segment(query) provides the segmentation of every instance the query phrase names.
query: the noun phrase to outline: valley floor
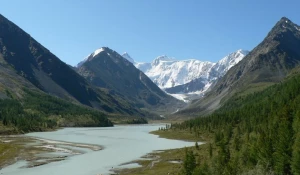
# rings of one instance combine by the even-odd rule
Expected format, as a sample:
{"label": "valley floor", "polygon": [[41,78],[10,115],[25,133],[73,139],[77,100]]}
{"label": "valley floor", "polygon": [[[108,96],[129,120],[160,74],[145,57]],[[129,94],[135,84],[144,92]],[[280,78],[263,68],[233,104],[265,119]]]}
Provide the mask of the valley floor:
{"label": "valley floor", "polygon": [[[139,139],[143,141],[147,140],[148,144],[154,146],[149,148],[149,151],[142,149],[144,153],[139,155],[135,158],[129,158],[125,161],[119,161],[112,166],[109,164],[111,168],[110,173],[114,172],[118,174],[165,174],[165,172],[172,174],[181,171],[183,160],[186,149],[172,149],[178,147],[184,147],[180,144],[193,147],[187,149],[195,149],[192,145],[194,145],[194,139],[190,133],[186,133],[184,140],[193,141],[191,142],[180,142],[173,140],[159,139],[151,134],[157,134],[168,133],[168,130],[160,130],[167,124],[152,124],[148,125],[135,125],[133,126],[121,125],[111,128],[102,128],[98,130],[94,128],[88,130],[81,128],[68,128],[64,130],[60,130],[53,132],[47,132],[51,135],[49,137],[45,137],[37,135],[5,135],[0,136],[0,153],[2,154],[0,157],[0,173],[4,174],[13,172],[17,169],[19,173],[34,171],[32,167],[41,166],[36,169],[40,170],[42,169],[47,173],[49,167],[54,164],[59,165],[65,164],[70,161],[63,161],[64,160],[78,159],[82,160],[80,156],[75,155],[83,154],[82,156],[91,155],[96,158],[99,162],[95,164],[96,170],[102,173],[104,170],[98,170],[100,164],[103,168],[106,165],[103,160],[107,161],[107,155],[102,153],[106,151],[110,154],[110,150],[119,149],[124,144],[132,143],[132,138],[137,139],[136,143],[132,144],[131,147],[139,143]],[[83,140],[78,143],[72,143],[73,140],[58,138],[56,139],[62,141],[55,141],[54,138],[59,135],[63,135],[62,133],[52,135],[56,132],[65,132],[67,137],[72,137],[72,134],[83,138],[87,138],[84,133],[89,133],[92,138],[94,138],[93,134],[98,134],[96,138],[106,137],[105,138],[92,144],[79,144],[82,143],[90,143]],[[122,140],[114,148],[107,139],[107,133],[110,133],[113,132],[111,140],[115,143],[115,140]],[[120,135],[120,131],[126,131],[125,136],[130,136],[125,143],[124,138]],[[133,137],[131,133],[135,133],[140,130],[141,139],[138,135]],[[128,149],[126,147],[117,153],[121,157],[124,155],[121,153]],[[75,166],[73,164],[68,168],[64,167],[61,172],[65,172],[65,170]],[[202,155],[201,150],[202,152],[205,148],[198,149],[200,155]],[[159,151],[162,149],[171,149],[166,151]],[[128,154],[132,157],[134,157],[132,152]],[[101,147],[95,144],[99,144],[104,143]],[[96,152],[92,154],[85,154],[93,152],[94,150]],[[105,147],[103,151],[97,151]],[[159,131],[152,131],[159,128]],[[149,134],[150,130],[154,133]],[[128,161],[135,160],[137,161],[128,162]],[[164,146],[156,146],[160,144]],[[116,161],[112,158],[112,162]],[[202,144],[198,141],[199,145]],[[62,161],[57,164],[58,161]],[[98,159],[102,157],[103,159]]]}

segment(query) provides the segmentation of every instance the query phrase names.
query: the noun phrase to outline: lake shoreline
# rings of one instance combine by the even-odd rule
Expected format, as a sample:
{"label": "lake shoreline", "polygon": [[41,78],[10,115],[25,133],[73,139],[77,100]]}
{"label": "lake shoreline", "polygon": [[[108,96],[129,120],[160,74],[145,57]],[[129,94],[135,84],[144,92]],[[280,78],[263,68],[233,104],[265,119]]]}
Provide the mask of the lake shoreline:
{"label": "lake shoreline", "polygon": [[[126,168],[113,170],[114,173],[120,175],[135,175],[144,174],[163,175],[167,174],[172,175],[178,174],[178,172],[182,171],[182,165],[184,161],[184,157],[186,149],[192,150],[196,149],[194,145],[193,146],[182,148],[163,150],[157,150],[147,154],[139,159],[127,163],[129,164],[134,163],[140,165],[139,167]],[[200,148],[199,149],[203,152],[206,148],[206,143],[207,137],[199,138],[189,132],[182,132],[180,133],[176,132],[175,134],[169,130],[155,130],[148,133],[151,134],[156,135],[162,138],[174,140],[193,142],[195,143],[197,142]]]}
{"label": "lake shoreline", "polygon": [[[19,169],[22,164],[18,166],[9,166],[1,170],[5,174],[19,175],[20,174],[46,174],[51,171],[58,172],[55,174],[98,174],[112,174],[114,169],[129,169],[140,165],[132,163],[136,160],[145,158],[146,155],[149,159],[154,150],[165,150],[194,145],[194,142],[185,142],[160,138],[157,136],[149,133],[150,131],[154,131],[161,127],[166,125],[164,124],[144,124],[140,125],[116,125],[115,127],[105,128],[65,128],[52,132],[27,133],[24,137],[32,139],[41,142],[38,149],[47,149],[47,152],[52,152],[61,151],[72,144],[71,146],[79,146],[80,149],[89,145],[89,152],[82,154],[63,157],[64,156],[58,156],[52,159],[51,162],[45,162],[41,163],[40,160],[32,158],[35,163],[28,167],[34,167],[32,168]],[[94,145],[101,145],[101,149],[91,150]],[[63,141],[63,147],[58,146],[55,144],[62,144]],[[73,165],[73,163],[79,164],[81,166]],[[90,160],[87,162],[83,161],[86,159]],[[114,159],[107,159],[108,156]],[[133,152],[129,150],[135,150]]]}
{"label": "lake shoreline", "polygon": [[[9,135],[5,136],[0,136],[0,145],[5,146],[16,147],[16,154],[13,155],[16,157],[8,157],[7,160],[0,162],[0,168],[2,169],[9,166],[14,164],[19,161],[26,161],[27,165],[25,166],[28,168],[44,165],[49,163],[58,161],[62,161],[66,159],[70,156],[79,155],[85,153],[75,149],[78,148],[89,149],[93,151],[98,151],[104,148],[99,145],[93,145],[77,143],[64,142],[60,141],[44,139],[40,138],[23,135]],[[58,155],[56,156],[51,156],[52,152]],[[49,156],[39,156],[42,154],[46,155],[49,154]],[[66,149],[64,146],[70,147]]]}

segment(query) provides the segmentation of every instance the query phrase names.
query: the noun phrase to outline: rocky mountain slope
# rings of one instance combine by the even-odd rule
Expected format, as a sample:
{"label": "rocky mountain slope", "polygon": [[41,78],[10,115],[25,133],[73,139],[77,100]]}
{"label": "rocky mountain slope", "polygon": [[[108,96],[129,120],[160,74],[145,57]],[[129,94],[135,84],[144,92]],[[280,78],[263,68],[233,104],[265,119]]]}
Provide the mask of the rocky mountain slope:
{"label": "rocky mountain slope", "polygon": [[200,114],[206,114],[216,109],[229,98],[234,95],[238,95],[242,96],[246,94],[261,90],[275,83],[279,82],[289,74],[292,69],[299,65],[300,61],[300,27],[288,19],[283,17],[272,29],[261,43],[256,47],[241,61],[235,66],[230,69],[217,83],[206,96],[206,97],[193,103],[190,107],[176,114],[183,116],[189,114],[199,115]]}
{"label": "rocky mountain slope", "polygon": [[176,110],[184,104],[182,102],[168,95],[153,83],[143,72],[139,70],[128,60],[131,57],[124,58],[116,52],[106,47],[98,49],[89,55],[81,65],[77,67],[78,73],[84,77],[88,81],[93,85],[100,88],[109,89],[111,92],[123,97],[129,102],[135,106],[141,108],[145,108],[157,111],[159,113],[165,113],[172,112]]}
{"label": "rocky mountain slope", "polygon": [[43,92],[66,100],[75,103],[84,105],[110,113],[125,115],[142,115],[142,113],[136,108],[126,102],[126,100],[122,100],[122,97],[116,98],[112,96],[109,92],[93,87],[88,81],[69,66],[63,62],[24,31],[0,14],[0,65],[1,69],[0,82],[0,97],[5,98],[9,95],[7,95],[8,90],[11,97],[22,99],[25,93],[23,89],[28,88]]}

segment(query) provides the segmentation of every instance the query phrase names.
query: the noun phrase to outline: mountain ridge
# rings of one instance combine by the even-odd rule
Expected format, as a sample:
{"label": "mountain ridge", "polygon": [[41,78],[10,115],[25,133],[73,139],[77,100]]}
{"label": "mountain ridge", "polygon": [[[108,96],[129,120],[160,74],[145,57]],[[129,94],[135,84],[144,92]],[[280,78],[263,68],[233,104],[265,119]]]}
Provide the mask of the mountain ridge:
{"label": "mountain ridge", "polygon": [[277,83],[284,79],[294,68],[300,64],[300,31],[298,30],[299,26],[293,23],[288,18],[282,17],[275,25],[266,36],[261,43],[258,44],[244,59],[234,66],[223,76],[206,96],[205,98],[194,102],[191,106],[184,110],[180,111],[177,115],[182,116],[187,114],[200,115],[208,114],[221,106],[229,98],[234,95],[238,95],[242,96],[246,94],[261,90],[275,83]]}
{"label": "mountain ridge", "polygon": [[[100,48],[101,52],[94,54],[92,53],[80,67],[77,67],[77,72],[84,77],[92,84],[100,88],[110,89],[111,90],[116,92],[114,93],[120,94],[132,104],[137,106],[140,108],[148,108],[152,109],[163,108],[167,109],[168,105],[166,104],[172,103],[174,107],[169,107],[173,109],[168,112],[176,110],[175,104],[179,104],[181,106],[179,101],[168,95],[164,92],[158,87],[141,71],[136,68],[132,63],[122,56],[115,51],[107,47]],[[163,110],[157,110],[161,112]]]}
{"label": "mountain ridge", "polygon": [[[243,59],[243,57],[249,53],[249,51],[240,49],[224,57],[220,60],[218,62],[214,63],[207,61],[201,61],[196,59],[178,60],[174,58],[164,55],[157,57],[150,63],[141,63],[133,61],[134,65],[139,69],[145,73],[150,79],[162,89],[171,95],[177,98],[186,102],[198,98],[202,97],[207,90],[209,90],[211,85],[214,85],[216,80],[224,75],[232,66],[236,64]],[[128,56],[124,55],[124,59]],[[130,57],[131,61],[133,59]]]}
{"label": "mountain ridge", "polygon": [[[136,111],[133,106],[132,106],[120,98],[118,99],[113,98],[109,93],[100,89],[92,87],[89,83],[72,68],[62,61],[23,30],[0,14],[0,65],[6,68],[1,70],[3,73],[1,74],[0,89],[2,95],[0,97],[7,98],[6,91],[11,89],[13,94],[9,95],[15,98],[22,99],[26,93],[22,88],[26,87],[58,97],[73,103],[84,105],[100,110],[107,113],[112,113],[122,115],[141,115],[141,113]],[[7,79],[12,76],[20,81],[13,81],[9,85]]]}

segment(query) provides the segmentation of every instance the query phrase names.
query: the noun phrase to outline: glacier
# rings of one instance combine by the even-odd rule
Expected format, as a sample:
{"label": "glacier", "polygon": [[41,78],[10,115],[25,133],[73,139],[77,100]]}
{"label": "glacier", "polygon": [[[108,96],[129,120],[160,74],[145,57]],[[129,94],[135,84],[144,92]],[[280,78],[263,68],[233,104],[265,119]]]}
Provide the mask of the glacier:
{"label": "glacier", "polygon": [[[229,54],[221,59],[215,63],[207,61],[201,61],[196,59],[178,60],[174,58],[163,55],[156,58],[150,63],[143,63],[131,61],[136,67],[142,71],[156,84],[162,89],[171,95],[177,98],[186,102],[193,99],[203,96],[205,92],[207,92],[216,80],[225,75],[228,70],[242,60],[250,51],[240,49],[236,51]],[[124,54],[124,58],[128,58],[128,53]],[[133,59],[130,57],[131,60],[135,60]]]}

